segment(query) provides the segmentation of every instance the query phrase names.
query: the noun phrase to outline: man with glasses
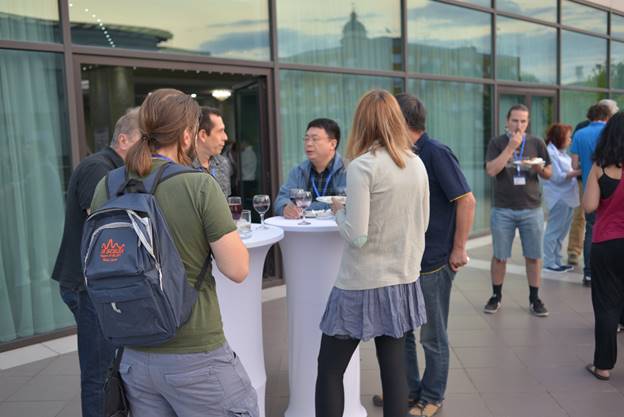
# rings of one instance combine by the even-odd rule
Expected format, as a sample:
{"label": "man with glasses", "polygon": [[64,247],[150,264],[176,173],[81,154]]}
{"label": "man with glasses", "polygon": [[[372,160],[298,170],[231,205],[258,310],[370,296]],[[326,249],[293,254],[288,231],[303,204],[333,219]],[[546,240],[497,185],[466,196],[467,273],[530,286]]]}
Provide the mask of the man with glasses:
{"label": "man with glasses", "polygon": [[304,149],[307,159],[291,170],[286,183],[281,186],[277,197],[274,203],[274,211],[276,215],[282,215],[286,218],[295,219],[299,217],[299,210],[290,200],[289,194],[291,189],[303,189],[312,193],[313,202],[308,209],[314,210],[329,209],[329,205],[315,200],[317,197],[339,195],[344,193],[346,189],[346,170],[341,156],[337,151],[340,139],[340,129],[336,121],[326,118],[319,118],[309,122],[304,139]]}

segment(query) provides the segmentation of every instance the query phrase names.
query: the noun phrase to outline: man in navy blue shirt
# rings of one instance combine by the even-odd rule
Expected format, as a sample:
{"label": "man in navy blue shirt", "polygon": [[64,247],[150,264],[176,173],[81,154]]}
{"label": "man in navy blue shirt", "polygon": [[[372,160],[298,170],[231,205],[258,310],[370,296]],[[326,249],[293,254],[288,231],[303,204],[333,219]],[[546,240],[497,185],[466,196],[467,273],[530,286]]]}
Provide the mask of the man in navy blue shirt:
{"label": "man in navy blue shirt", "polygon": [[[587,114],[590,123],[585,127],[578,130],[574,133],[570,152],[572,155],[572,161],[573,169],[582,169],[582,176],[583,188],[585,188],[590,169],[593,164],[592,157],[601,133],[611,115],[611,110],[607,105],[601,104],[595,104],[590,107]],[[595,221],[595,213],[585,214],[585,235],[583,247],[584,266],[583,271],[583,285],[590,286],[591,280],[590,253],[592,237],[593,225]]]}
{"label": "man in navy blue shirt", "polygon": [[[460,168],[458,160],[449,147],[429,137],[425,131],[426,113],[424,105],[414,95],[400,94],[396,96],[408,126],[415,151],[423,161],[429,177],[430,201],[431,218],[425,237],[425,250],[421,264],[421,274],[420,278],[427,314],[427,323],[421,327],[420,339],[425,355],[425,369],[421,380],[418,366],[414,333],[410,331],[406,336],[406,359],[409,390],[410,414],[420,416],[433,416],[441,408],[448,379],[449,361],[449,352],[447,328],[452,281],[458,269],[468,262],[466,244],[473,222],[476,201]],[[382,405],[381,396],[376,396],[372,399],[376,405]]]}

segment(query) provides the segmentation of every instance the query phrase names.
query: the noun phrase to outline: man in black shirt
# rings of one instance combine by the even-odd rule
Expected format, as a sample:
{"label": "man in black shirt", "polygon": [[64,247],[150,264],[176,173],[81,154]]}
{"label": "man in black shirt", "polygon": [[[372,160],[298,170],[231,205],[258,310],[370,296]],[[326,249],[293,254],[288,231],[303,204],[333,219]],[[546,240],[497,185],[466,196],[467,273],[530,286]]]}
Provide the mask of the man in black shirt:
{"label": "man in black shirt", "polygon": [[103,393],[103,385],[106,371],[112,360],[114,349],[102,334],[94,307],[85,289],[80,256],[80,249],[83,226],[86,219],[96,185],[110,171],[123,165],[128,149],[141,138],[138,126],[138,109],[131,109],[117,121],[110,146],[82,160],[71,175],[67,191],[64,233],[52,276],[60,285],[61,296],[74,315],[77,324],[78,350],[81,373],[82,417],[102,417],[104,404]]}

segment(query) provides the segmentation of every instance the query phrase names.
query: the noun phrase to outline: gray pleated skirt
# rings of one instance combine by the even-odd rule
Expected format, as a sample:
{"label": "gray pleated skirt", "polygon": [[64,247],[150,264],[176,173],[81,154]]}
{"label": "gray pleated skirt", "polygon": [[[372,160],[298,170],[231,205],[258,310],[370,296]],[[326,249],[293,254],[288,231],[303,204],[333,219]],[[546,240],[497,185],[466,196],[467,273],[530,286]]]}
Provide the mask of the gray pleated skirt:
{"label": "gray pleated skirt", "polygon": [[321,331],[325,334],[332,336],[346,337],[366,341],[378,336],[402,337],[405,333],[426,323],[426,313],[424,300],[419,280],[412,283],[396,285],[366,290],[345,290],[334,287],[331,292],[320,326]]}

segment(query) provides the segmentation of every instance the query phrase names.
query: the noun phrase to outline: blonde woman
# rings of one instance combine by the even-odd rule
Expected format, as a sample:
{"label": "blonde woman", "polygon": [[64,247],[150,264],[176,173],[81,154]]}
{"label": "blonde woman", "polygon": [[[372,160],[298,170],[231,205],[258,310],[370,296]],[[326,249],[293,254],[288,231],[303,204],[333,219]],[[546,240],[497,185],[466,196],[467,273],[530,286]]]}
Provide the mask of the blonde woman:
{"label": "blonde woman", "polygon": [[346,241],[336,283],[330,295],[320,326],[323,333],[318,361],[318,376],[316,386],[316,417],[342,417],[344,406],[343,375],[353,353],[360,342],[374,338],[381,372],[385,417],[403,416],[407,414],[407,389],[404,358],[404,334],[426,322],[423,298],[418,279],[421,260],[424,249],[424,238],[429,218],[429,194],[426,170],[420,158],[412,153],[406,124],[396,99],[386,90],[374,90],[365,94],[358,104],[347,146],[347,207],[334,200],[333,207],[340,233]]}

